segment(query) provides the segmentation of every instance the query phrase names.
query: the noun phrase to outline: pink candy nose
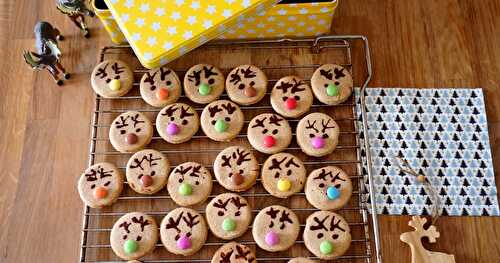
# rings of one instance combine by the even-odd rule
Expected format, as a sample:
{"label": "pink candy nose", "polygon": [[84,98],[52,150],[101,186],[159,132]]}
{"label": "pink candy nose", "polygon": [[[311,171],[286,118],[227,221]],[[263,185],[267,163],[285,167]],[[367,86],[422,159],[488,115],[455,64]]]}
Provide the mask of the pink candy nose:
{"label": "pink candy nose", "polygon": [[170,135],[175,135],[179,133],[180,129],[177,124],[176,124],[172,122],[168,124],[167,129],[167,133]]}
{"label": "pink candy nose", "polygon": [[292,110],[296,108],[297,106],[297,102],[295,98],[291,97],[290,97],[286,99],[285,104],[285,105],[288,110]]}
{"label": "pink candy nose", "polygon": [[323,148],[325,145],[325,140],[321,137],[319,136],[315,136],[317,137],[312,138],[311,143],[313,147],[313,148],[318,149]]}
{"label": "pink candy nose", "polygon": [[265,239],[266,244],[270,246],[274,246],[278,244],[279,244],[280,240],[279,235],[276,233],[272,231],[271,231],[266,234]]}
{"label": "pink candy nose", "polygon": [[276,142],[275,138],[273,136],[269,135],[268,135],[264,137],[264,142],[263,140],[264,146],[269,148],[274,146]]}
{"label": "pink candy nose", "polygon": [[192,246],[190,237],[188,237],[188,236],[184,234],[178,239],[176,244],[179,249],[185,250],[191,248],[191,246]]}

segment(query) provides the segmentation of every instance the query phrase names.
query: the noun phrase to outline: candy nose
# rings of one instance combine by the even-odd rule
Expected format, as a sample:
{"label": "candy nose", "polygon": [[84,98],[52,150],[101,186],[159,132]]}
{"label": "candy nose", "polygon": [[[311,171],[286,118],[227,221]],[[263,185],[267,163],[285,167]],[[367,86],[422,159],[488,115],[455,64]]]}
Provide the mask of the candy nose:
{"label": "candy nose", "polygon": [[276,233],[272,231],[270,231],[266,234],[265,239],[265,241],[267,245],[271,246],[275,246],[275,245],[279,244],[280,240],[279,235]]}
{"label": "candy nose", "polygon": [[200,85],[198,89],[199,93],[204,96],[209,95],[211,93],[212,87],[209,85],[205,83],[204,83],[200,84]]}
{"label": "candy nose", "polygon": [[332,242],[326,240],[320,243],[320,252],[324,255],[330,255],[333,251],[333,246]]}
{"label": "candy nose", "polygon": [[257,92],[255,88],[250,86],[244,89],[244,95],[248,97],[252,97],[256,96]]}
{"label": "candy nose", "polygon": [[231,176],[232,182],[236,185],[241,185],[244,181],[244,176],[239,173],[235,173]]}
{"label": "candy nose", "polygon": [[149,175],[143,175],[140,180],[142,185],[145,187],[148,187],[152,185],[153,183],[153,177]]}
{"label": "candy nose", "polygon": [[338,198],[339,198],[340,194],[340,192],[337,188],[333,186],[329,186],[327,189],[327,196],[329,200],[334,200]]}
{"label": "candy nose", "polygon": [[188,196],[192,194],[192,188],[191,184],[187,183],[183,183],[179,185],[178,192],[183,196]]}
{"label": "candy nose", "polygon": [[274,146],[276,142],[276,141],[274,137],[275,136],[268,135],[264,137],[264,142],[263,140],[264,146],[269,148]]}
{"label": "candy nose", "polygon": [[192,244],[191,242],[191,238],[184,234],[183,233],[177,241],[177,247],[180,249],[185,250],[191,248]]}
{"label": "candy nose", "polygon": [[128,144],[132,145],[137,143],[138,139],[137,135],[134,133],[130,133],[126,136],[125,140]]}
{"label": "candy nose", "polygon": [[121,88],[121,84],[120,80],[116,79],[112,79],[109,84],[109,88],[114,91],[120,90]]}
{"label": "candy nose", "polygon": [[229,127],[228,123],[224,120],[222,119],[218,119],[215,124],[215,130],[219,133],[225,132],[228,128]]}
{"label": "candy nose", "polygon": [[311,141],[312,146],[316,149],[320,149],[324,147],[325,145],[325,140],[320,136],[315,136]]}
{"label": "candy nose", "polygon": [[125,242],[123,246],[124,252],[127,254],[131,254],[137,251],[139,247],[138,243],[134,240],[130,240],[130,239],[126,241]]}
{"label": "candy nose", "polygon": [[290,180],[285,178],[286,179],[279,179],[277,183],[277,187],[279,191],[284,192],[289,191],[291,187],[291,182]]}
{"label": "candy nose", "polygon": [[167,126],[167,134],[171,135],[175,135],[179,133],[180,132],[180,128],[176,123],[170,122]]}
{"label": "candy nose", "polygon": [[223,230],[227,232],[234,231],[236,228],[236,221],[230,218],[225,218],[223,221],[222,226]]}
{"label": "candy nose", "polygon": [[290,97],[286,99],[285,104],[285,105],[288,110],[292,110],[296,108],[297,106],[297,100],[295,98],[291,97]]}
{"label": "candy nose", "polygon": [[101,199],[105,198],[108,194],[108,190],[105,188],[100,186],[96,188],[95,187],[93,194],[96,199]]}
{"label": "candy nose", "polygon": [[338,87],[334,84],[329,84],[326,91],[328,96],[337,96],[339,95],[339,91]]}
{"label": "candy nose", "polygon": [[169,93],[168,89],[164,88],[159,88],[156,93],[156,97],[161,100],[165,100],[169,97]]}

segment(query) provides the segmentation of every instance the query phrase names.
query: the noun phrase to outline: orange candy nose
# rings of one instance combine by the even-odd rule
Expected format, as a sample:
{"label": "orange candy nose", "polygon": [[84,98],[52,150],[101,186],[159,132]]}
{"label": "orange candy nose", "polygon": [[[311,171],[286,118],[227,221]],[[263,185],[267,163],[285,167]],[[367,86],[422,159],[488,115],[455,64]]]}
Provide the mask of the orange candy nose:
{"label": "orange candy nose", "polygon": [[102,187],[98,187],[96,188],[95,188],[93,193],[95,198],[98,199],[102,199],[106,197],[108,193],[108,190],[106,188]]}
{"label": "orange candy nose", "polygon": [[156,93],[156,97],[161,100],[165,100],[169,97],[169,93],[168,89],[164,88],[159,88]]}

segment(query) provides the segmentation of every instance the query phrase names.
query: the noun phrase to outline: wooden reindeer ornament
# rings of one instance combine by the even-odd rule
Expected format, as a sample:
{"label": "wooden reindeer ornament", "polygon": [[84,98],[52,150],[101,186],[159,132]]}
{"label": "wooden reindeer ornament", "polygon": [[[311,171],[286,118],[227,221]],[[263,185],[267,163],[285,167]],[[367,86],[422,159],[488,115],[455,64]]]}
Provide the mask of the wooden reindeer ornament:
{"label": "wooden reindeer ornament", "polygon": [[78,27],[83,34],[85,38],[90,38],[90,33],[87,26],[85,22],[85,16],[94,17],[95,13],[86,6],[84,0],[57,0],[56,2],[58,10],[69,17],[74,24]]}
{"label": "wooden reindeer ornament", "polygon": [[58,40],[63,39],[58,29],[54,27],[48,22],[40,21],[35,26],[34,32],[35,36],[35,44],[37,51],[37,53],[29,51],[24,51],[23,56],[26,63],[34,70],[38,71],[44,69],[48,70],[58,85],[63,85],[63,80],[57,76],[62,72],[64,78],[69,80],[70,75],[60,63],[61,52],[58,46]]}
{"label": "wooden reindeer ornament", "polygon": [[428,219],[417,216],[413,216],[411,221],[409,221],[409,225],[413,227],[415,230],[410,232],[406,232],[400,235],[400,240],[410,246],[412,255],[411,263],[454,263],[455,261],[454,255],[447,254],[440,252],[435,252],[426,250],[423,246],[421,239],[424,237],[428,237],[430,243],[435,243],[437,238],[441,235],[439,233],[434,225],[432,225],[425,229],[424,226]]}

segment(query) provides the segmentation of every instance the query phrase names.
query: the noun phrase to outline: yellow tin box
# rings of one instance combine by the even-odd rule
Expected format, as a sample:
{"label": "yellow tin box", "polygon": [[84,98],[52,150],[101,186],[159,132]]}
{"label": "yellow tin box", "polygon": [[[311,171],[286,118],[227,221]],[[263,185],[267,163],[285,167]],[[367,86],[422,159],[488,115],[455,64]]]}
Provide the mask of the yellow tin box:
{"label": "yellow tin box", "polygon": [[228,29],[243,21],[246,17],[252,17],[276,4],[277,0],[104,0],[119,27],[142,64],[149,69],[161,66],[212,39],[216,38]]}
{"label": "yellow tin box", "polygon": [[269,9],[258,14],[254,17],[248,17],[243,21],[233,28],[228,30],[218,38],[222,39],[254,39],[280,37],[297,37],[314,36],[326,34],[330,32],[331,25],[334,12],[338,4],[338,0],[330,0],[332,1],[309,3],[287,4],[278,4]]}

